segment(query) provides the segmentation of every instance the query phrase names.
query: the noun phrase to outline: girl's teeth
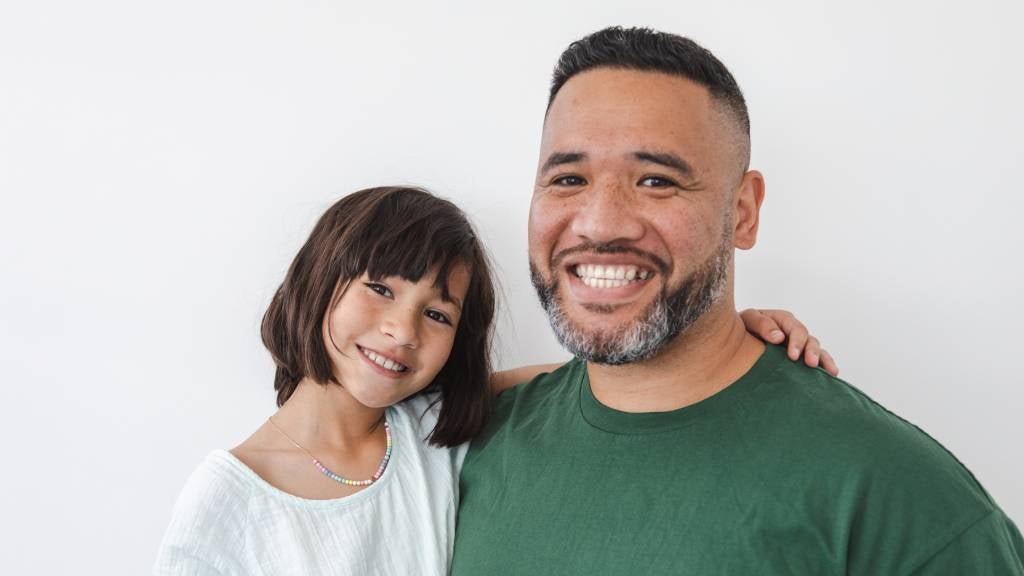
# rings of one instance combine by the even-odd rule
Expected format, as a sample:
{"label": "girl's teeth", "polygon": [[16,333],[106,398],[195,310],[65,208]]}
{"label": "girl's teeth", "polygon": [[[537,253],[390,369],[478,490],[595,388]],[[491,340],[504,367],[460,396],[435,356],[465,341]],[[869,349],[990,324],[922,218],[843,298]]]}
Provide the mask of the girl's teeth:
{"label": "girl's teeth", "polygon": [[406,370],[405,366],[386,358],[371,351],[370,350],[362,349],[365,356],[376,364],[385,368],[385,369],[397,372],[401,372]]}

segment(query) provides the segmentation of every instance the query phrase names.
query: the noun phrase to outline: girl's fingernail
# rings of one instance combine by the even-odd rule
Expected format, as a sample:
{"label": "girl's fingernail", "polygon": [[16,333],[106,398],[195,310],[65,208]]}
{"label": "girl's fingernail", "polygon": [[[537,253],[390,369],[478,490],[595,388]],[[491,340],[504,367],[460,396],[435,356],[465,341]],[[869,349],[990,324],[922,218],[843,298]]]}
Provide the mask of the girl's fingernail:
{"label": "girl's fingernail", "polygon": [[770,333],[770,338],[773,340],[779,340],[783,338],[785,334],[781,331],[779,330],[775,330]]}

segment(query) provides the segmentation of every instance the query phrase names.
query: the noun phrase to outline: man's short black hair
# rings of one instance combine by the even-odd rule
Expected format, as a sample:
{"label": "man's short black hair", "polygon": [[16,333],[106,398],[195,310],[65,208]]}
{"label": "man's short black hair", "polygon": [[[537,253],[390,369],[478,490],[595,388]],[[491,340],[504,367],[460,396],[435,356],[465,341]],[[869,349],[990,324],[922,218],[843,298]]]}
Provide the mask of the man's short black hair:
{"label": "man's short black hair", "polygon": [[549,109],[560,89],[573,76],[594,68],[613,68],[657,72],[682,77],[705,87],[713,98],[726,105],[749,138],[750,122],[744,97],[736,81],[725,65],[710,52],[689,38],[645,28],[609,27],[591,34],[572,43],[561,55],[554,70],[548,104]]}

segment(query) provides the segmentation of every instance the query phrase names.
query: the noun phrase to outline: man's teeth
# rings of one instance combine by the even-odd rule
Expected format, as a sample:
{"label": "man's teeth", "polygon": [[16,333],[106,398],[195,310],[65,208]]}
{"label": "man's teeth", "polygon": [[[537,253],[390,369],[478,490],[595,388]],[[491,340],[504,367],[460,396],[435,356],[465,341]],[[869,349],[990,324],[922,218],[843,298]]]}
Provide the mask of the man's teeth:
{"label": "man's teeth", "polygon": [[608,266],[584,264],[575,266],[575,273],[587,286],[599,288],[609,288],[620,287],[634,281],[645,280],[650,276],[650,271],[634,266]]}
{"label": "man's teeth", "polygon": [[407,367],[375,353],[369,349],[360,348],[364,355],[376,364],[388,370],[399,372],[404,372],[407,368]]}

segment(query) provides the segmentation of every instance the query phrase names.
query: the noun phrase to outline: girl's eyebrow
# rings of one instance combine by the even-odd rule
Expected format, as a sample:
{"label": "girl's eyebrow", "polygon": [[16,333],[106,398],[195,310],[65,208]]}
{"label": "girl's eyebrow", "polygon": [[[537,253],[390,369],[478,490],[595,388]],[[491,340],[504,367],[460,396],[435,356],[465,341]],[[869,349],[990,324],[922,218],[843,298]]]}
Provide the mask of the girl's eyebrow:
{"label": "girl's eyebrow", "polygon": [[446,302],[454,304],[459,310],[461,312],[463,307],[461,301],[456,297],[449,294],[446,296],[442,294],[442,300]]}

